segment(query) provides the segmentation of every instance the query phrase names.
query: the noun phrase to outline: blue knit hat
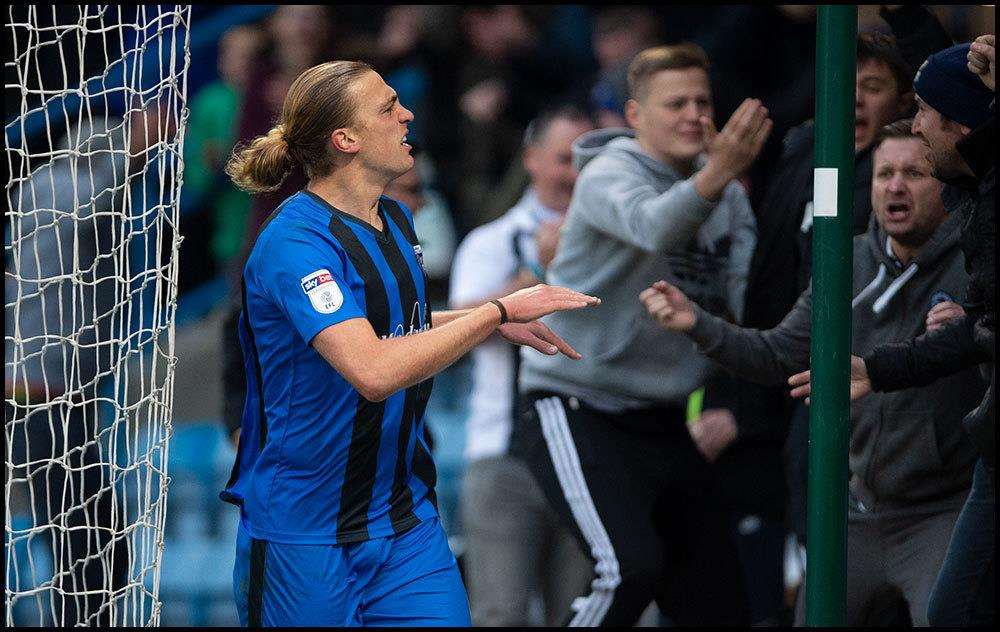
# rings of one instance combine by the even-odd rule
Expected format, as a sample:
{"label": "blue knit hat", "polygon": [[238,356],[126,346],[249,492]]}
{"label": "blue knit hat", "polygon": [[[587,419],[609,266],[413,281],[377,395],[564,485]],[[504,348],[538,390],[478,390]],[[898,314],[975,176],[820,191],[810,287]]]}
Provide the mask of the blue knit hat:
{"label": "blue knit hat", "polygon": [[991,114],[991,104],[995,96],[983,83],[979,77],[971,72],[967,66],[967,56],[971,45],[966,43],[953,46],[930,55],[917,72],[913,84],[916,95],[926,103],[947,118],[973,129],[978,127],[986,121]]}

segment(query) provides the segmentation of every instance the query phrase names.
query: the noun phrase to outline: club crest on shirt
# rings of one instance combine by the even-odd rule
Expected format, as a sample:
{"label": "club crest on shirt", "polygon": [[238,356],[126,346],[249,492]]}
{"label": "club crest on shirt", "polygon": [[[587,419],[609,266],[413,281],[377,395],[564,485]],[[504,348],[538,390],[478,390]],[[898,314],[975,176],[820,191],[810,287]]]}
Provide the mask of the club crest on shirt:
{"label": "club crest on shirt", "polygon": [[426,269],[424,265],[423,253],[421,246],[418,244],[413,246],[414,253],[419,264],[422,270],[426,273]]}
{"label": "club crest on shirt", "polygon": [[301,278],[302,291],[308,296],[313,307],[318,313],[329,314],[335,312],[340,308],[344,300],[342,292],[328,270],[320,269]]}

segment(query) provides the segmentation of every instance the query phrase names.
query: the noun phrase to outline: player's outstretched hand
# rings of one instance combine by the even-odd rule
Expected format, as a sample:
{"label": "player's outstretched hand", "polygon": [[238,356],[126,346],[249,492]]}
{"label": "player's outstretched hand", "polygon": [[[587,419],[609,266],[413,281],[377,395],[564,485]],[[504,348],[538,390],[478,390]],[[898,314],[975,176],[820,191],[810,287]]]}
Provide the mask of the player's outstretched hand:
{"label": "player's outstretched hand", "polygon": [[683,333],[692,330],[696,322],[697,317],[692,303],[681,290],[661,279],[641,293],[639,297],[649,313],[665,328],[669,330]]}
{"label": "player's outstretched hand", "polygon": [[499,332],[505,339],[514,344],[528,346],[544,354],[553,355],[560,352],[571,359],[577,360],[583,357],[559,336],[544,324],[538,321],[527,323],[508,323],[499,327]]}
{"label": "player's outstretched hand", "polygon": [[[850,400],[854,401],[863,397],[872,392],[872,385],[863,359],[852,354],[851,359],[850,384]],[[811,402],[811,371],[808,370],[791,376],[788,380],[788,384],[792,387],[791,396],[797,398],[805,398],[805,402],[808,406]]]}
{"label": "player's outstretched hand", "polygon": [[508,321],[514,323],[528,323],[553,312],[576,309],[600,304],[600,298],[580,293],[563,287],[539,284],[532,287],[523,289],[499,299],[506,309]]}

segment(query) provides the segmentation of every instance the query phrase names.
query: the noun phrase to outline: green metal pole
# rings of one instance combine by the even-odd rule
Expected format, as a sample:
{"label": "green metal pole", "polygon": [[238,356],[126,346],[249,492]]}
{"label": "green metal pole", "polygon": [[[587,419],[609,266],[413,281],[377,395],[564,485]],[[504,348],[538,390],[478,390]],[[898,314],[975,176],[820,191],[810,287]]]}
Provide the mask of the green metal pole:
{"label": "green metal pole", "polygon": [[851,332],[852,230],[854,180],[854,115],[856,60],[857,10],[855,5],[823,5],[818,8],[817,47],[813,245],[813,293],[811,355],[812,383],[809,442],[807,596],[807,624],[811,626],[841,626],[845,624],[846,590],[846,543],[848,480],[848,441],[850,429],[849,367]]}

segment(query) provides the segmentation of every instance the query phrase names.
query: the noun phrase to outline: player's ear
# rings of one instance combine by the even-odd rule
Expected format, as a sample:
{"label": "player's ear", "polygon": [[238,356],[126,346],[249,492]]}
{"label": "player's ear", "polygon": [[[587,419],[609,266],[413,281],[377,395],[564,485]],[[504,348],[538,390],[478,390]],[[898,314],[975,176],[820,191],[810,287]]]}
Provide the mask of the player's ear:
{"label": "player's ear", "polygon": [[360,149],[360,143],[357,135],[349,128],[340,128],[333,131],[331,135],[331,142],[336,150],[346,153],[357,153]]}

